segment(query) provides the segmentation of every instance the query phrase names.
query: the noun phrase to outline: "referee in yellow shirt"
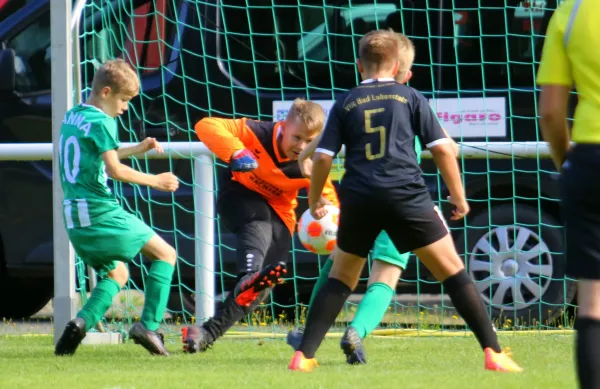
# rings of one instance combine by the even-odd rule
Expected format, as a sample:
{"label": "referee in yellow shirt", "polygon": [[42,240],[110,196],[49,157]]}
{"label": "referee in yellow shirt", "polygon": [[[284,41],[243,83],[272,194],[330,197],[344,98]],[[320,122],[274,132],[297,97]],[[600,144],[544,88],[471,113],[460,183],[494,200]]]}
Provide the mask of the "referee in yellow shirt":
{"label": "referee in yellow shirt", "polygon": [[[543,137],[549,144],[555,166],[561,173],[562,204],[565,218],[567,266],[567,274],[578,280],[578,316],[575,325],[577,335],[576,346],[577,366],[580,388],[585,389],[600,388],[600,0],[568,0],[556,9],[548,25],[541,61],[537,76],[537,82],[541,87],[539,104],[541,133]],[[570,91],[574,86],[577,90],[579,99],[575,112],[571,138],[575,145],[571,148],[567,120],[567,108]]]}

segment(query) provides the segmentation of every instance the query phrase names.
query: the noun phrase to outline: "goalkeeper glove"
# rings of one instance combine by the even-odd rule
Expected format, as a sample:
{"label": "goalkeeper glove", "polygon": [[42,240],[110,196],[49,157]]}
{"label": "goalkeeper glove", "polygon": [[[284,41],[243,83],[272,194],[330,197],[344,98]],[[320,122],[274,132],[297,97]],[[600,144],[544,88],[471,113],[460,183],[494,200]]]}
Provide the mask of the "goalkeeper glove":
{"label": "goalkeeper glove", "polygon": [[230,164],[232,171],[239,172],[250,172],[258,167],[258,163],[255,158],[251,151],[244,149],[243,150],[239,150],[233,153]]}

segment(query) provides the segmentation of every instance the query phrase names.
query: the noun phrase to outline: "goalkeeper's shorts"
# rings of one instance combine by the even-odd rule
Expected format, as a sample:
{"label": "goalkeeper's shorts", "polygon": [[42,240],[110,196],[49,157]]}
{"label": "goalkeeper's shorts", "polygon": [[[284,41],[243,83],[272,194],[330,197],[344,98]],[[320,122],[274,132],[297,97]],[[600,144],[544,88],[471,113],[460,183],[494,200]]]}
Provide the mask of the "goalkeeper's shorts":
{"label": "goalkeeper's shorts", "polygon": [[142,221],[123,209],[121,213],[100,223],[86,227],[67,229],[68,234],[75,251],[82,261],[93,268],[101,278],[106,277],[107,273],[116,268],[118,262],[129,262],[138,254],[144,246],[156,233]]}
{"label": "goalkeeper's shorts", "polygon": [[410,252],[404,253],[399,252],[388,235],[385,231],[381,231],[376,240],[373,248],[372,259],[374,260],[378,260],[397,266],[404,270],[406,267],[410,256]]}

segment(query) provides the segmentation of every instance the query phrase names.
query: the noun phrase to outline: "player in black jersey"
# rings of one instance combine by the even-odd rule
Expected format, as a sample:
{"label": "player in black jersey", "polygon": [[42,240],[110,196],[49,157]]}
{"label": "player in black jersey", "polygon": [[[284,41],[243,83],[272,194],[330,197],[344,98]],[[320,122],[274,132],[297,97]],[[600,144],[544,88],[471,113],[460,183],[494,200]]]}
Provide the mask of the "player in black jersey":
{"label": "player in black jersey", "polygon": [[453,212],[452,220],[462,219],[469,211],[455,154],[451,143],[445,135],[425,97],[417,91],[394,80],[398,67],[397,53],[400,39],[393,31],[378,30],[366,34],[359,43],[358,66],[363,82],[336,100],[313,158],[309,202],[312,215],[318,219],[325,215],[325,201],[320,193],[328,176],[333,159],[342,146],[346,145],[345,172],[339,189],[340,215],[337,251],[328,281],[320,290],[308,315],[302,343],[288,366],[290,370],[310,371],[316,366],[315,353],[349,295],[356,286],[367,256],[378,234],[384,229],[400,252],[413,251],[438,280],[442,282],[456,309],[476,336],[485,354],[485,369],[517,372],[522,370],[500,347],[491,322],[473,281],[466,272],[441,214],[431,199],[418,164],[414,146],[416,136],[430,150],[450,193],[449,201],[457,207]]}

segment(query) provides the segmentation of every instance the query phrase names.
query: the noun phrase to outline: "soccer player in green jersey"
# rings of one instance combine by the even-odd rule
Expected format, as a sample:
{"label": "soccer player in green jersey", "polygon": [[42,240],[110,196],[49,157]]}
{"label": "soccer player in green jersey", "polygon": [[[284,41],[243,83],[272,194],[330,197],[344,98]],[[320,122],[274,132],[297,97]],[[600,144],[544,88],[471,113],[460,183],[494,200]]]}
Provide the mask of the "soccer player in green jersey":
{"label": "soccer player in green jersey", "polygon": [[73,108],[66,113],[61,128],[59,146],[59,161],[61,168],[61,182],[64,195],[64,222],[70,240],[76,252],[85,263],[95,269],[100,279],[86,304],[67,325],[55,348],[55,355],[73,355],[90,328],[100,320],[112,304],[113,299],[125,284],[129,276],[125,263],[129,262],[140,252],[152,262],[146,283],[145,300],[140,322],[135,323],[130,330],[130,337],[153,354],[168,355],[162,337],[156,331],[165,311],[177,255],[176,251],[143,222],[121,207],[107,185],[107,177],[127,183],[149,186],[160,191],[173,192],[178,189],[178,178],[169,172],[156,175],[139,172],[121,163],[120,159],[144,153],[153,149],[162,153],[161,145],[154,138],[147,138],[136,146],[124,148],[118,146],[116,117],[128,109],[128,102],[139,93],[140,84],[136,72],[124,60],[111,60],[102,65],[97,71],[92,82],[92,93],[86,102]]}
{"label": "soccer player in green jersey", "polygon": [[[406,267],[411,253],[399,253],[386,232],[382,231],[378,236],[375,242],[372,255],[373,263],[366,292],[359,304],[355,317],[341,339],[340,345],[349,364],[362,364],[367,362],[362,340],[377,327],[383,318],[392,300],[395,288],[402,272]],[[415,52],[414,45],[410,39],[402,34],[398,34],[400,41],[399,59],[400,67],[395,78],[398,82],[405,83],[412,77],[411,69],[414,60]],[[310,158],[321,139],[316,139],[302,152],[298,160],[305,175],[309,177],[312,166]],[[335,253],[332,253],[332,257],[326,261],[313,290],[309,304],[309,310],[315,297],[322,285],[327,281]],[[287,343],[295,349],[299,347],[302,339],[303,329],[298,328],[288,332]],[[418,163],[420,163],[422,147],[417,137],[415,143],[415,151]],[[456,154],[458,154],[458,147],[452,139]],[[444,130],[449,139],[451,138]]]}

